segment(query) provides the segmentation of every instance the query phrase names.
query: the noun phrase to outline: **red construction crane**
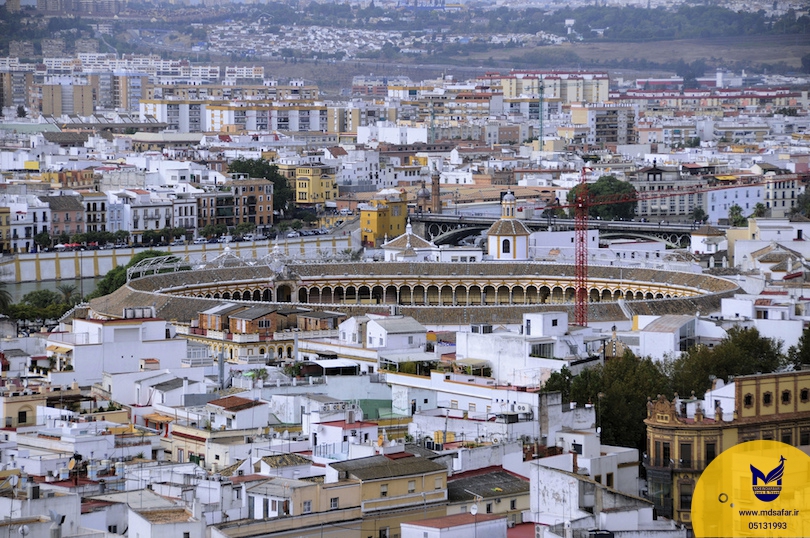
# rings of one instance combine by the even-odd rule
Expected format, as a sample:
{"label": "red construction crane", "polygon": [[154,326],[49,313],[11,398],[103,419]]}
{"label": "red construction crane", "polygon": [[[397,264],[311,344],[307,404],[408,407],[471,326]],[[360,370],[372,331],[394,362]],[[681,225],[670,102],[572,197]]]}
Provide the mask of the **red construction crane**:
{"label": "red construction crane", "polygon": [[587,168],[583,168],[581,172],[579,186],[577,190],[574,202],[575,218],[575,287],[576,291],[575,324],[582,326],[587,326],[588,316],[587,312],[588,292],[587,282],[588,266],[588,253],[587,236],[588,226],[587,222],[589,206],[587,192]]}
{"label": "red construction crane", "polygon": [[[575,324],[582,326],[587,326],[588,318],[588,242],[587,238],[589,209],[594,206],[653,200],[670,197],[708,192],[712,190],[704,188],[674,189],[659,191],[650,191],[638,192],[635,196],[619,195],[604,196],[596,198],[589,198],[587,187],[587,173],[591,169],[583,168],[581,172],[580,179],[572,204],[554,206],[560,209],[574,209],[575,225],[575,232]],[[764,185],[774,181],[770,180],[744,184],[748,186]]]}
{"label": "red construction crane", "polygon": [[643,201],[690,194],[707,191],[707,189],[696,189],[655,191],[638,193],[634,196],[620,195],[605,196],[597,198],[589,198],[587,187],[587,173],[591,169],[583,168],[581,172],[580,179],[573,203],[562,208],[573,208],[575,220],[574,226],[575,230],[575,324],[582,326],[587,326],[588,320],[588,231],[588,213],[590,208],[594,206]]}

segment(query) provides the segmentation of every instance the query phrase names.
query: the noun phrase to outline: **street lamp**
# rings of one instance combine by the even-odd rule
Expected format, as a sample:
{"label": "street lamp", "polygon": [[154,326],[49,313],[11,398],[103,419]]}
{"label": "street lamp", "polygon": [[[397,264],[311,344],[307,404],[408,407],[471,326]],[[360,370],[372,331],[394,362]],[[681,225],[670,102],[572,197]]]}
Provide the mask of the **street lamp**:
{"label": "street lamp", "polygon": [[597,411],[597,431],[599,435],[601,444],[601,422],[602,400],[605,395],[603,392],[599,392],[597,395],[598,402],[597,403],[598,406]]}
{"label": "street lamp", "polygon": [[477,538],[477,519],[478,507],[477,503],[476,503],[471,506],[470,512],[474,517],[474,538]]}

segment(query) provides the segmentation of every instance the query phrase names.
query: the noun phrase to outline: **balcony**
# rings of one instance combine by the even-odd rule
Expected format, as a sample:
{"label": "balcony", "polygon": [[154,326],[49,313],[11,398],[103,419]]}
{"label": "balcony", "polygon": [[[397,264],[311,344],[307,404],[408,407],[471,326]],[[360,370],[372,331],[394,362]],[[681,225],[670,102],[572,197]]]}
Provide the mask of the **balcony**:
{"label": "balcony", "polygon": [[276,332],[273,333],[273,340],[292,340],[297,333],[299,338],[307,339],[320,338],[335,338],[339,336],[339,332],[337,329],[329,330],[322,330],[302,331],[296,330],[288,330]]}
{"label": "balcony", "polygon": [[258,333],[251,333],[247,334],[233,333],[232,336],[232,341],[236,343],[242,343],[259,342],[260,338]]}
{"label": "balcony", "polygon": [[643,457],[643,465],[650,471],[658,473],[669,473],[674,470],[685,471],[701,472],[714,460],[690,459],[686,460],[682,459],[670,459]]}

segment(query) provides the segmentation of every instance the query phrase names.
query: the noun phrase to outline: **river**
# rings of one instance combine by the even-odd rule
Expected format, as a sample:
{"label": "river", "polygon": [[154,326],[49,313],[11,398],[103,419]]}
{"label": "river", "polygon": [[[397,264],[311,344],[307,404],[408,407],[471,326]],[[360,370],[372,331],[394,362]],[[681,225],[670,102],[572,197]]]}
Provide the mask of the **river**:
{"label": "river", "polygon": [[76,285],[76,292],[81,292],[84,297],[93,291],[103,276],[78,279],[68,279],[56,281],[52,280],[44,281],[13,283],[15,282],[9,282],[5,283],[5,289],[11,294],[12,302],[17,303],[21,301],[24,295],[30,292],[45,289],[56,291],[56,287],[62,285]]}

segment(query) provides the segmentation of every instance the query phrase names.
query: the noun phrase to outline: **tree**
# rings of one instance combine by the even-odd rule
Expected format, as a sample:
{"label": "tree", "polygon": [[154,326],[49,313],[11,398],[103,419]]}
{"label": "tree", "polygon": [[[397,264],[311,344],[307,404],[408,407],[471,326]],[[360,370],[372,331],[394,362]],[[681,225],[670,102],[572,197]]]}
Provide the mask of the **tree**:
{"label": "tree", "polygon": [[689,395],[693,390],[699,398],[711,387],[713,377],[727,380],[729,375],[749,375],[758,372],[768,373],[773,372],[790,364],[790,360],[780,352],[781,343],[773,339],[761,336],[756,328],[744,328],[734,327],[728,331],[727,337],[719,344],[712,348],[702,345],[693,346],[685,353],[673,361],[668,361],[666,368],[672,380],[673,389],[681,395]]}
{"label": "tree", "polygon": [[569,401],[573,375],[567,367],[563,366],[559,372],[552,372],[542,388],[542,392],[560,392],[564,403]]}
{"label": "tree", "polygon": [[156,230],[145,230],[142,234],[142,242],[145,244],[152,245],[157,242],[160,242],[162,236],[160,231]]}
{"label": "tree", "polygon": [[46,232],[41,232],[34,236],[34,243],[38,246],[41,251],[51,246],[52,242],[50,235]]}
{"label": "tree", "polygon": [[166,256],[170,253],[152,249],[135,254],[126,266],[119,265],[108,272],[105,276],[98,284],[93,292],[86,297],[89,299],[99,297],[110,294],[125,284],[127,280],[127,269],[135,265],[145,259],[162,256]]}
{"label": "tree", "polygon": [[121,244],[129,244],[130,232],[126,230],[117,230],[113,235],[115,242]]}
{"label": "tree", "polygon": [[752,218],[764,218],[767,214],[767,210],[766,206],[762,203],[758,202],[755,206],[753,213],[751,215]]}
{"label": "tree", "polygon": [[45,308],[52,304],[62,302],[60,294],[48,289],[40,289],[28,293],[23,296],[22,302],[36,308]]}
{"label": "tree", "polygon": [[6,282],[0,282],[0,312],[6,312],[13,301],[11,294],[6,287]]}
{"label": "tree", "polygon": [[256,228],[256,224],[249,222],[243,222],[238,224],[234,228],[234,232],[239,235],[242,235],[253,232]]}
{"label": "tree", "polygon": [[796,346],[791,346],[788,351],[788,357],[790,362],[797,368],[805,364],[810,365],[810,325],[803,330],[803,331]]}
{"label": "tree", "polygon": [[738,204],[734,204],[729,208],[728,215],[729,224],[734,227],[742,227],[747,226],[747,220],[742,214],[742,208]]}
{"label": "tree", "polygon": [[62,303],[68,304],[72,306],[81,299],[77,292],[78,286],[71,284],[61,284],[56,286],[56,291],[62,295]]}
{"label": "tree", "polygon": [[27,116],[27,112],[24,106],[22,105],[18,105],[17,110],[17,117],[20,118],[24,118]]}
{"label": "tree", "polygon": [[643,421],[646,417],[646,403],[648,398],[654,398],[659,394],[669,394],[671,390],[669,380],[662,369],[648,357],[641,359],[628,350],[623,356],[608,360],[604,365],[586,369],[572,380],[571,389],[571,400],[580,403],[590,402],[596,406],[597,422],[601,430],[601,440],[603,444],[635,447],[642,451],[645,445],[646,430]]}
{"label": "tree", "polygon": [[[637,192],[633,185],[628,182],[622,181],[611,175],[599,177],[595,183],[587,185],[587,192],[586,199],[589,205],[588,213],[589,217],[604,220],[630,220],[635,216]],[[581,187],[578,185],[568,193],[568,203],[573,204],[577,198]],[[573,207],[571,210],[573,215]]]}
{"label": "tree", "polygon": [[239,158],[234,160],[230,163],[228,168],[230,173],[237,173],[246,174],[251,178],[262,178],[270,180],[273,184],[273,210],[282,212],[286,210],[289,203],[293,201],[294,197],[294,191],[289,185],[286,178],[278,172],[277,166],[264,159],[249,159]]}
{"label": "tree", "polygon": [[217,237],[221,236],[227,233],[227,227],[223,224],[218,224],[216,225],[210,224],[203,227],[200,231],[200,235],[208,238]]}
{"label": "tree", "polygon": [[696,206],[692,212],[692,218],[697,222],[704,222],[708,219],[708,215],[705,212],[702,207]]}

